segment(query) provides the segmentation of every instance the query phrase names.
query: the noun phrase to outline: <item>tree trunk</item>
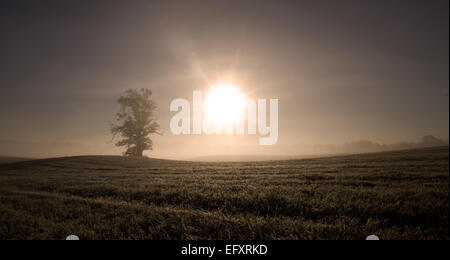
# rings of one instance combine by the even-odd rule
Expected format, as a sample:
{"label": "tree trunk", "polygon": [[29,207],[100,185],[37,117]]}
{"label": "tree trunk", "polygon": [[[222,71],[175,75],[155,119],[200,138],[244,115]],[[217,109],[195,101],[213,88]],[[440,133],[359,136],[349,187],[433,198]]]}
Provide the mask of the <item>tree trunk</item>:
{"label": "tree trunk", "polygon": [[136,149],[135,154],[136,152],[135,156],[140,157],[144,156],[143,155],[143,148],[142,150],[143,145],[142,144],[138,142],[136,145]]}

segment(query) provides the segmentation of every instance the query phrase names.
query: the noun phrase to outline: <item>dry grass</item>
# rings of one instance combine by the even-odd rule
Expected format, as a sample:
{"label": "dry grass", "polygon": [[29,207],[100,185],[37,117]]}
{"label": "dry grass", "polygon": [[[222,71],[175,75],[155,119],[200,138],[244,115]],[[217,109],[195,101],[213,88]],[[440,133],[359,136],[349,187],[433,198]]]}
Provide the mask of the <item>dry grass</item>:
{"label": "dry grass", "polygon": [[363,239],[370,234],[375,234],[384,239],[449,239],[449,152],[448,147],[408,151],[316,159],[262,162],[222,163],[200,163],[116,157],[73,157],[31,161],[0,165],[0,239],[63,239],[70,234],[75,234],[84,239]]}

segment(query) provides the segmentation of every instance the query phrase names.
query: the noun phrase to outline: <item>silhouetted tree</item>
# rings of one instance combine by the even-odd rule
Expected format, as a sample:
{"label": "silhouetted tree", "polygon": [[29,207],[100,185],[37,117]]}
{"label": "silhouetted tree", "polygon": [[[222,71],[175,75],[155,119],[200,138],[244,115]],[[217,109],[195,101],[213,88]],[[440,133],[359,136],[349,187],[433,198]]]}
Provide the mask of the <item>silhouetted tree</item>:
{"label": "silhouetted tree", "polygon": [[123,146],[127,148],[124,154],[127,156],[134,156],[141,157],[144,150],[152,150],[153,144],[150,135],[154,133],[161,134],[158,133],[159,125],[153,118],[153,113],[156,108],[155,101],[151,100],[152,92],[148,89],[141,89],[140,91],[136,90],[127,90],[124,96],[119,97],[118,102],[121,106],[121,108],[117,114],[116,124],[112,124],[110,129],[114,139],[118,134],[123,138],[115,144],[118,146]]}

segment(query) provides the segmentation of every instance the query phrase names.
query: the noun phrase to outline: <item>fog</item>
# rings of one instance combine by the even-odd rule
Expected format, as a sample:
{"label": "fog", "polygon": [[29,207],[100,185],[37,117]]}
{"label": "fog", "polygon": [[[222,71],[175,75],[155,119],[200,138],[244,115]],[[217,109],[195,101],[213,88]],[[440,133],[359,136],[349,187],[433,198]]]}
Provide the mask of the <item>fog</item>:
{"label": "fog", "polygon": [[[77,1],[13,1],[3,3],[0,12],[0,55],[0,154],[31,157],[69,156],[83,154],[120,154],[124,151],[114,146],[109,131],[109,125],[119,108],[116,100],[127,88],[151,88],[158,106],[156,114],[163,136],[154,136],[154,151],[147,151],[146,156],[175,159],[186,159],[215,155],[290,156],[378,151],[393,148],[388,146],[403,142],[420,143],[423,136],[432,135],[445,140],[449,138],[449,102],[448,1],[359,1],[257,1],[142,1],[124,2],[100,1],[81,3]],[[231,81],[250,98],[279,99],[279,138],[276,145],[265,147],[258,145],[257,136],[174,136],[170,130],[170,120],[175,113],[169,110],[170,103],[178,97],[192,101],[192,91],[197,90],[207,92],[210,86],[223,81]]]}

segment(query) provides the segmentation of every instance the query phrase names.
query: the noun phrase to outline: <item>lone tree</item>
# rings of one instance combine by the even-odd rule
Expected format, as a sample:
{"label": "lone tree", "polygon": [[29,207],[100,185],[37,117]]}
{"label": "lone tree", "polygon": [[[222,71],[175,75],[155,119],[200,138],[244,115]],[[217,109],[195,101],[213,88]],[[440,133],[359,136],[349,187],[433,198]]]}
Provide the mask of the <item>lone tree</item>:
{"label": "lone tree", "polygon": [[152,150],[153,144],[150,135],[154,133],[161,134],[158,132],[159,124],[153,119],[153,113],[156,108],[155,101],[151,100],[152,92],[148,89],[141,89],[140,91],[136,90],[127,90],[124,96],[119,97],[118,102],[121,106],[121,108],[117,114],[116,124],[112,124],[110,129],[114,139],[118,134],[123,138],[115,144],[120,147],[125,146],[127,149],[123,155],[130,156],[142,157],[145,150]]}

